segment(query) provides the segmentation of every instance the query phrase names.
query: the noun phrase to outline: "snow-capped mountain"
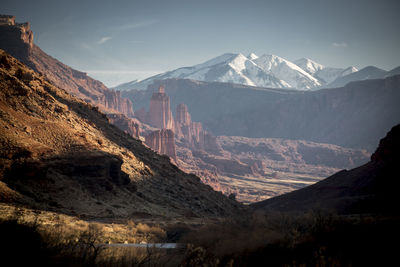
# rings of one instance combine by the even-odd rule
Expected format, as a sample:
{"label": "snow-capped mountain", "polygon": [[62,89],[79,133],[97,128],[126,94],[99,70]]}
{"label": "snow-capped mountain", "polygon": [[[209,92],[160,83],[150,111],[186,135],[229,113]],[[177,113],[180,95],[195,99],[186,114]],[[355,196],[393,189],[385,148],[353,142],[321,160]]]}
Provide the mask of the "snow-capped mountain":
{"label": "snow-capped mountain", "polygon": [[345,69],[339,68],[327,67],[318,63],[307,58],[302,58],[293,62],[295,63],[295,64],[314,77],[319,80],[319,82],[323,85],[329,84],[333,82],[335,80],[339,78],[358,71],[355,67],[349,67]]}
{"label": "snow-capped mountain", "polygon": [[311,60],[307,58],[302,58],[292,62],[308,73],[312,75],[313,75],[317,72],[325,68],[326,67],[322,65]]}
{"label": "snow-capped mountain", "polygon": [[140,81],[134,81],[119,85],[115,89],[119,90],[138,89],[146,89],[148,85],[152,84],[154,80],[161,80],[171,78],[176,78],[189,79],[212,82],[222,82],[235,83],[259,87],[282,88],[304,90],[312,90],[320,88],[346,73],[350,73],[357,69],[351,67],[347,69],[331,68],[327,67],[305,58],[292,62],[276,55],[263,55],[259,57],[255,53],[250,53],[247,57],[242,54],[227,53],[202,63],[189,67],[185,67],[159,74]]}
{"label": "snow-capped mountain", "polygon": [[287,60],[277,56],[273,55],[264,55],[254,60],[255,63],[267,73],[271,73],[272,74],[279,79],[283,80],[289,84],[291,88],[294,88],[302,90],[309,90],[318,87],[322,85],[318,80],[295,64]]}
{"label": "snow-capped mountain", "polygon": [[368,66],[356,72],[347,74],[337,78],[336,80],[326,86],[327,87],[331,88],[336,87],[341,87],[345,85],[350,82],[363,80],[372,79],[383,79],[388,72],[382,69],[372,66]]}

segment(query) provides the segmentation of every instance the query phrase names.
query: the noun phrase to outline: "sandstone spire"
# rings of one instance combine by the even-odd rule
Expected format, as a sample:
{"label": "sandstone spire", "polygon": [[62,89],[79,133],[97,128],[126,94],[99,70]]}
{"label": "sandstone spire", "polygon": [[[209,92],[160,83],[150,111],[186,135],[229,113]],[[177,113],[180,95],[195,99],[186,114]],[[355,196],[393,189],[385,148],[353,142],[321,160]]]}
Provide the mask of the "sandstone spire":
{"label": "sandstone spire", "polygon": [[171,110],[170,109],[170,98],[166,94],[163,86],[159,86],[158,92],[154,92],[152,96],[150,101],[149,118],[149,124],[155,127],[162,129],[174,129],[174,123]]}
{"label": "sandstone spire", "polygon": [[190,125],[191,123],[191,117],[188,111],[188,108],[186,104],[181,103],[181,104],[178,105],[176,109],[176,123],[178,123],[184,125]]}

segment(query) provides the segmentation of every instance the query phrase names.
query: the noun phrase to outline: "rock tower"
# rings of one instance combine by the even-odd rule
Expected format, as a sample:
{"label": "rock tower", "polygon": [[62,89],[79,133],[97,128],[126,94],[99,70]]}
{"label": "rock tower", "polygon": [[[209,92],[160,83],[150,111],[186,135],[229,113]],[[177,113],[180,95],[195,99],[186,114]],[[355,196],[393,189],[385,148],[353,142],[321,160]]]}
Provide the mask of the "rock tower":
{"label": "rock tower", "polygon": [[149,124],[154,127],[162,129],[174,129],[174,123],[172,113],[170,109],[170,98],[165,94],[164,86],[160,86],[157,92],[153,93],[150,101],[149,118]]}

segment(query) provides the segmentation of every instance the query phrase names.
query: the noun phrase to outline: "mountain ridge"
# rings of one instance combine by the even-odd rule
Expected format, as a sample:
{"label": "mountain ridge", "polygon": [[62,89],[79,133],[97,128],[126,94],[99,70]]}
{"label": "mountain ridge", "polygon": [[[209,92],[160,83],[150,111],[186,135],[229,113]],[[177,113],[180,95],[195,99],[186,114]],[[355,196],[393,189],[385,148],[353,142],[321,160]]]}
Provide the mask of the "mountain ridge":
{"label": "mountain ridge", "polygon": [[[263,54],[260,57],[251,52],[247,57],[240,53],[226,53],[196,65],[180,68],[156,75],[142,80],[125,83],[114,88],[119,90],[140,89],[145,89],[155,80],[160,80],[170,78],[181,78],[212,82],[228,82],[260,87],[285,88],[304,90],[314,90],[319,88],[339,77],[345,70],[350,71],[357,71],[353,66],[346,69],[334,68],[329,68],[324,66],[309,59],[302,59],[292,62],[281,57],[274,55]],[[312,72],[309,65],[318,66],[318,71]]]}

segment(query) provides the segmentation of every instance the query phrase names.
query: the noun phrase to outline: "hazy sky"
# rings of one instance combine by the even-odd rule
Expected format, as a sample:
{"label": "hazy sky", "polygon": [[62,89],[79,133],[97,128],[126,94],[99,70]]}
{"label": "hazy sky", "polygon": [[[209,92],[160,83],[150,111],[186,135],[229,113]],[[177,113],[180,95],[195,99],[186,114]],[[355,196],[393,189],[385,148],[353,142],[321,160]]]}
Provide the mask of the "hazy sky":
{"label": "hazy sky", "polygon": [[35,36],[34,41],[48,54],[79,70],[86,71],[110,85],[123,81],[146,77],[159,72],[200,63],[226,52],[242,53],[246,55],[251,52],[258,54],[274,54],[290,60],[307,57],[325,65],[337,67],[355,66],[359,68],[372,65],[388,70],[400,65],[400,1],[371,0],[346,1],[328,0],[303,1],[299,0],[261,1],[188,0],[176,1],[167,0],[159,1],[146,0],[142,1],[88,0],[51,1],[31,0],[27,1],[9,0],[1,0],[0,13],[17,16],[17,22],[29,21]]}

